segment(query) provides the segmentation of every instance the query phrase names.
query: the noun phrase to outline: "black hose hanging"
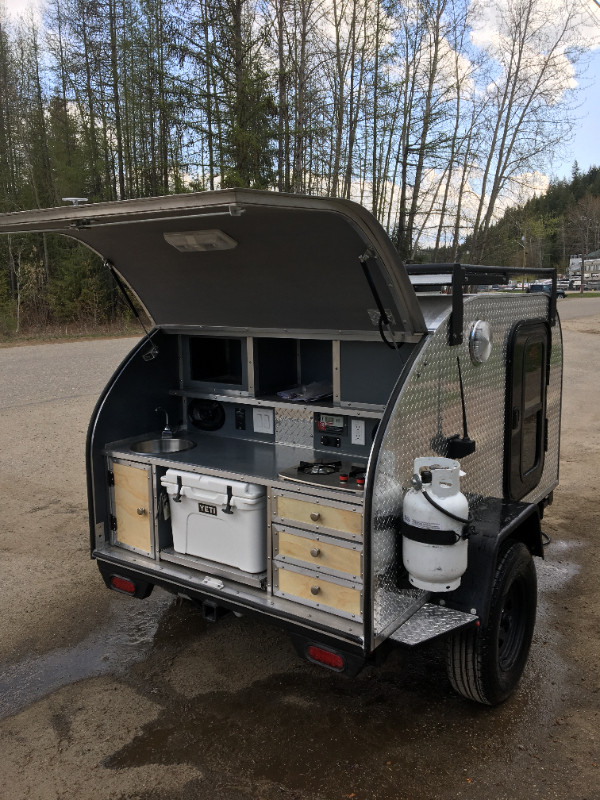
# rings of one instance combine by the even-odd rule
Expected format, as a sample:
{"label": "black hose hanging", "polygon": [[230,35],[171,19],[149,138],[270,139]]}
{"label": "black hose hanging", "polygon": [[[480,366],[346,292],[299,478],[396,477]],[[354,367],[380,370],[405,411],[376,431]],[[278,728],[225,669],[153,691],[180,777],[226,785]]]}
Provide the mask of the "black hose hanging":
{"label": "black hose hanging", "polygon": [[422,489],[422,493],[426,500],[437,510],[442,513],[446,516],[454,520],[463,524],[467,524],[471,521],[468,519],[464,519],[454,514],[448,510],[444,508],[438,504],[430,497],[426,491]]}

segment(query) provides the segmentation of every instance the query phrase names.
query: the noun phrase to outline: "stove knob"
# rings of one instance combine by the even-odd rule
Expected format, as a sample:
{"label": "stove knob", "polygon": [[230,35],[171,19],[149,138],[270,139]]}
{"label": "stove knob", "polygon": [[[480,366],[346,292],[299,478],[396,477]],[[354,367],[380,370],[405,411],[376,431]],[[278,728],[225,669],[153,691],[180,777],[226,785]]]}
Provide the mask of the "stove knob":
{"label": "stove knob", "polygon": [[319,557],[321,553],[320,549],[316,547],[312,548],[311,547],[310,554],[311,556],[315,558]]}
{"label": "stove knob", "polygon": [[313,522],[317,522],[321,517],[321,516],[320,512],[311,512],[310,514],[310,518]]}
{"label": "stove knob", "polygon": [[339,481],[342,483],[347,483],[348,481],[348,474],[342,473],[340,473],[339,477]]}

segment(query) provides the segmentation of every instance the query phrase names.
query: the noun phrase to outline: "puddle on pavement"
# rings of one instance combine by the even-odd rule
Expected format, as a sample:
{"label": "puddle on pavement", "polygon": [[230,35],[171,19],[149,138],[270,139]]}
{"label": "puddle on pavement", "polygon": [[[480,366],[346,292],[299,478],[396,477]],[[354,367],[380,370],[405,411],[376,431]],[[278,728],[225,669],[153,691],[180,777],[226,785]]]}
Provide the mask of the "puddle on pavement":
{"label": "puddle on pavement", "polygon": [[[459,791],[468,777],[488,771],[492,775],[508,761],[529,770],[538,764],[539,730],[546,731],[556,716],[557,686],[565,683],[565,667],[556,649],[545,641],[534,646],[526,672],[515,697],[495,709],[475,705],[453,694],[447,680],[442,645],[434,643],[420,650],[394,652],[380,667],[366,669],[357,679],[347,679],[306,665],[256,681],[233,691],[212,691],[184,697],[166,683],[158,716],[127,744],[104,762],[106,769],[142,768],[151,764],[191,764],[206,776],[217,775],[221,781],[242,776],[245,782],[269,781],[292,791],[301,786],[304,795],[330,797],[371,796],[375,784],[381,800],[397,800],[400,785],[404,796],[435,798],[441,782]],[[569,548],[558,546],[546,562],[536,561],[542,595],[568,583],[580,571]],[[241,643],[249,641],[232,627],[228,635],[232,656],[228,670],[244,670]],[[256,621],[241,620],[240,625],[251,625],[254,639],[260,648],[262,626]],[[202,673],[204,654],[197,650],[194,671]],[[541,638],[549,624],[542,611],[539,630]],[[431,770],[428,752],[435,753],[435,770]],[[162,625],[156,643],[164,647]]]}
{"label": "puddle on pavement", "polygon": [[[531,760],[530,745],[553,717],[556,700],[555,681],[562,685],[562,671],[554,647],[535,646],[523,683],[515,697],[497,709],[476,706],[452,694],[446,676],[442,651],[434,645],[419,651],[393,653],[381,667],[368,669],[356,679],[348,679],[302,664],[285,673],[277,673],[233,691],[213,691],[190,697],[179,694],[167,678],[153,700],[161,706],[157,718],[103,763],[109,769],[137,768],[152,764],[192,764],[205,775],[242,776],[251,782],[265,780],[330,797],[359,796],[379,786],[378,798],[397,800],[399,785],[407,796],[433,797],[441,779],[456,780],[457,764],[461,765],[461,778],[506,760],[508,754],[525,767]],[[147,658],[151,651],[174,653],[199,631],[189,624],[190,607],[177,609],[170,594],[156,590],[148,602],[138,602],[116,595],[111,599],[109,622],[73,648],[65,648],[13,665],[0,679],[0,717],[12,714],[53,691],[75,681],[107,673],[121,674]],[[579,571],[570,549],[558,543],[546,562],[536,561],[542,594],[568,582]],[[244,647],[249,640],[233,625],[227,635],[232,660],[222,668],[231,674],[244,669]],[[265,639],[261,622],[244,618],[239,621],[259,647]],[[202,673],[204,654],[195,650],[193,672]],[[436,752],[436,769],[431,773],[424,752]],[[540,633],[548,626],[541,620]]]}
{"label": "puddle on pavement", "polygon": [[16,713],[57,689],[80,680],[108,673],[121,674],[137,662],[145,658],[149,652],[162,616],[173,600],[171,595],[156,588],[151,598],[142,602],[111,592],[107,623],[94,629],[89,636],[72,647],[60,648],[40,656],[24,659],[14,664],[3,665],[0,675],[0,719]]}
{"label": "puddle on pavement", "polygon": [[581,565],[572,560],[575,555],[574,551],[580,547],[579,543],[560,540],[553,540],[546,549],[544,560],[535,559],[538,582],[539,593],[561,589],[581,571]]}
{"label": "puddle on pavement", "polygon": [[[458,759],[480,765],[489,759],[501,758],[527,710],[527,696],[492,713],[449,694],[442,665],[432,658],[410,658],[398,660],[388,672],[370,671],[358,680],[320,673],[311,668],[296,674],[277,674],[235,692],[213,692],[190,699],[171,697],[159,716],[128,744],[104,762],[105,767],[113,769],[141,768],[150,764],[172,765],[185,763],[193,765],[205,775],[242,776],[251,783],[265,780],[285,787],[301,787],[304,796],[349,797],[372,796],[373,785],[378,787],[377,797],[398,799],[398,787],[402,785],[403,796],[429,797],[441,775],[454,769]],[[431,748],[436,752],[436,769],[432,771],[424,754]]]}

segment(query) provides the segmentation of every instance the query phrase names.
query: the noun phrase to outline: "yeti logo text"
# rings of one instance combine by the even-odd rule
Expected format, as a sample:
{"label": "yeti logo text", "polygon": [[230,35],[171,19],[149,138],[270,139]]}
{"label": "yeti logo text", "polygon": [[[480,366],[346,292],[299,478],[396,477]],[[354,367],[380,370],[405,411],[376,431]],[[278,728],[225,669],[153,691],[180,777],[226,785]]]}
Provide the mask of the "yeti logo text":
{"label": "yeti logo text", "polygon": [[217,508],[216,506],[203,503],[198,503],[198,511],[201,513],[217,516]]}

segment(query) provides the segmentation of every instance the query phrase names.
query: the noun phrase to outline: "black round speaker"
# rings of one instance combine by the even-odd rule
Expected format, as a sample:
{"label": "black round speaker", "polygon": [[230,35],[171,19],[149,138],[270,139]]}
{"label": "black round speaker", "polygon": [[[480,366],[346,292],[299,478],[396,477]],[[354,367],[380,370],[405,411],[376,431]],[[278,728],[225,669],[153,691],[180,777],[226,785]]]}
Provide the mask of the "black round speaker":
{"label": "black round speaker", "polygon": [[208,399],[194,399],[188,403],[188,418],[192,425],[201,430],[208,431],[215,431],[219,429],[224,425],[226,417],[223,405],[217,401]]}

